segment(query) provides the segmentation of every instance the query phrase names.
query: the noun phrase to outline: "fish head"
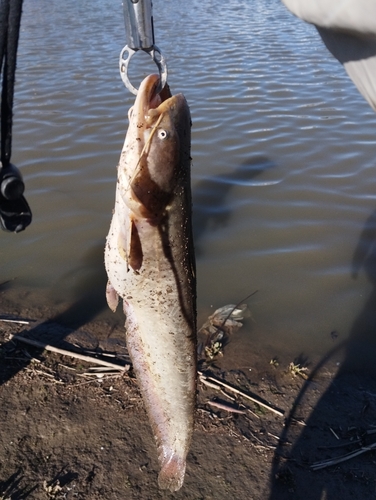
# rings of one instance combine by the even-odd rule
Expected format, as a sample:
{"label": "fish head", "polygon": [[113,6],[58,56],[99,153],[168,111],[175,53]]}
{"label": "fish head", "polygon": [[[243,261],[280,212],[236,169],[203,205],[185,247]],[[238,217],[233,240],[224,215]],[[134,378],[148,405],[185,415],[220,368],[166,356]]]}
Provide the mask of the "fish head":
{"label": "fish head", "polygon": [[189,152],[190,136],[190,116],[188,104],[182,94],[172,95],[167,87],[160,94],[156,93],[159,81],[158,75],[149,75],[142,83],[139,89],[135,103],[130,114],[130,123],[128,132],[131,142],[128,149],[129,157],[125,164],[126,172],[123,172],[127,179],[123,196],[125,202],[136,216],[158,222],[169,207],[179,176],[183,174],[182,170],[184,164],[183,157]]}

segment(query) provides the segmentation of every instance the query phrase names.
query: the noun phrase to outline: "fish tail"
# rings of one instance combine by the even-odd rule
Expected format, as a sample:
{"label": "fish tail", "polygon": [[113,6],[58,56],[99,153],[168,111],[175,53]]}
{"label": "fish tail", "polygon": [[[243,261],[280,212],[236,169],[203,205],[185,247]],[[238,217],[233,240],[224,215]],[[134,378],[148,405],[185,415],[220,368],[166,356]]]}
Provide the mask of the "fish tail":
{"label": "fish tail", "polygon": [[186,467],[186,460],[177,454],[173,452],[171,452],[170,456],[166,456],[164,461],[161,465],[161,470],[158,477],[158,484],[160,489],[166,489],[172,492],[177,491],[181,488],[184,480],[185,471]]}

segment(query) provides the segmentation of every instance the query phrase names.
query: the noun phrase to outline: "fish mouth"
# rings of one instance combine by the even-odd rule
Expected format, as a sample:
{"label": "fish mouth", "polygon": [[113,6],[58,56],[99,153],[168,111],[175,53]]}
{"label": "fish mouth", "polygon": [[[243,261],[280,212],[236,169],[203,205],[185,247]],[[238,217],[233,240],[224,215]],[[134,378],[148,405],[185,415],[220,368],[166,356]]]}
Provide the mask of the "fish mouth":
{"label": "fish mouth", "polygon": [[156,93],[160,80],[159,76],[156,74],[151,74],[144,79],[140,86],[133,109],[137,114],[139,124],[138,127],[141,128],[142,126],[140,122],[146,120],[147,123],[151,118],[169,110],[173,105],[178,97],[176,96],[172,96],[170,89],[167,83],[160,93]]}

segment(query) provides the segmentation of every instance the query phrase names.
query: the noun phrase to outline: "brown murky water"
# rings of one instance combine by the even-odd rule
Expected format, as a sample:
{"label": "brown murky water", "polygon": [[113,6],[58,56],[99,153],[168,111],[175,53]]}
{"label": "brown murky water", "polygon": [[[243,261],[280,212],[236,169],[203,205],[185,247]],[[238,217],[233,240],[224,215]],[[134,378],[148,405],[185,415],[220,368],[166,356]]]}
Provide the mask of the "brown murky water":
{"label": "brown murky water", "polygon": [[[249,302],[253,318],[232,342],[227,362],[246,368],[249,353],[261,345],[270,347],[270,355],[321,355],[331,347],[333,330],[343,339],[348,335],[361,337],[363,343],[373,340],[359,328],[374,329],[373,316],[366,328],[360,319],[372,313],[370,303],[375,283],[376,191],[376,117],[346,76],[342,67],[328,54],[313,28],[294,19],[277,0],[246,2],[155,1],[154,6],[156,41],[168,60],[171,90],[184,93],[191,107],[193,123],[193,188],[198,274],[198,309],[200,323],[215,307],[237,302],[253,291],[259,291]],[[134,99],[124,87],[118,73],[118,56],[125,42],[121,2],[106,0],[76,1],[26,0],[24,6],[17,75],[13,162],[20,166],[26,182],[26,195],[35,216],[32,224],[23,234],[1,234],[1,281],[16,278],[11,285],[16,296],[22,289],[24,301],[62,308],[81,298],[89,316],[109,315],[104,300],[103,243],[108,230],[114,200],[116,168],[127,126],[127,112]],[[131,69],[134,83],[155,69],[140,56]]]}

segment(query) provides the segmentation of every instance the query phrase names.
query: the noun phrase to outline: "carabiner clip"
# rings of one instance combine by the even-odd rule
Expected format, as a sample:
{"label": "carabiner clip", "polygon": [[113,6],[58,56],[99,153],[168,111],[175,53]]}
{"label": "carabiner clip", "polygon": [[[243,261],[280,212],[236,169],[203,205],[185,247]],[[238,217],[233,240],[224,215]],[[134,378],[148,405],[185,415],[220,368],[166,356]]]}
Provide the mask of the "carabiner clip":
{"label": "carabiner clip", "polygon": [[152,0],[123,0],[123,6],[127,44],[120,53],[119,64],[120,73],[122,80],[125,85],[133,94],[137,95],[137,90],[130,82],[128,76],[128,66],[133,55],[139,50],[141,50],[150,55],[159,70],[160,80],[159,86],[156,92],[160,92],[165,86],[167,79],[167,66],[164,58],[159,49],[154,42],[154,32],[152,10]]}

